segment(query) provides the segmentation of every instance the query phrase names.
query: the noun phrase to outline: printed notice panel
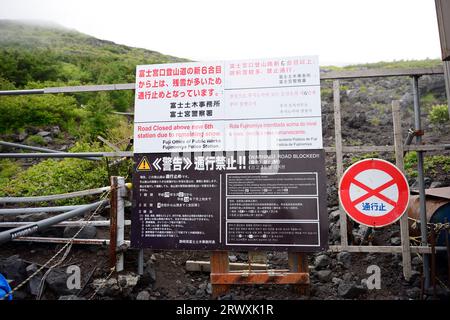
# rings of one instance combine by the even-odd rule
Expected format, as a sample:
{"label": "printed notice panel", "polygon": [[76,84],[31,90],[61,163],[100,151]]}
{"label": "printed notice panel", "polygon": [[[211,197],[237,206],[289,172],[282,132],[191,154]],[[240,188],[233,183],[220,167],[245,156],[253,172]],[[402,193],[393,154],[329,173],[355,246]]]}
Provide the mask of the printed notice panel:
{"label": "printed notice panel", "polygon": [[315,56],[285,58],[226,61],[146,65],[136,66],[135,122],[134,131],[134,149],[135,153],[158,152],[240,151],[251,150],[279,150],[322,149],[321,107],[320,100],[320,78],[318,60]]}
{"label": "printed notice panel", "polygon": [[327,247],[328,224],[327,219],[324,155],[323,149],[299,150],[225,152],[173,154],[169,153],[135,154],[135,163],[139,164],[145,156],[150,166],[150,170],[137,171],[133,178],[134,193],[133,198],[134,211],[131,238],[132,246],[159,249],[210,250],[222,249],[231,250],[235,249],[250,250],[256,249],[318,251]]}
{"label": "printed notice panel", "polygon": [[131,231],[131,246],[140,248],[194,250],[284,250],[311,252],[327,249],[328,243],[328,219],[326,202],[325,163],[322,138],[319,65],[317,56],[145,65],[136,66],[134,138],[133,207]]}

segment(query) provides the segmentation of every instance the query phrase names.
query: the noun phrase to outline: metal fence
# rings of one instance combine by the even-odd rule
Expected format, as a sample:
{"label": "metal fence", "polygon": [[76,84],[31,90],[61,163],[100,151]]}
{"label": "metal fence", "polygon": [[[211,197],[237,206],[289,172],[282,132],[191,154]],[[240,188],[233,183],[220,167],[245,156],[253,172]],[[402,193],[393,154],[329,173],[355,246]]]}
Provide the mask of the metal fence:
{"label": "metal fence", "polygon": [[[353,71],[337,71],[321,73],[321,81],[333,81],[333,87],[335,138],[335,147],[325,147],[325,152],[336,154],[336,177],[339,182],[344,170],[343,153],[381,152],[394,152],[397,166],[403,170],[403,156],[406,151],[417,151],[418,168],[417,166],[420,200],[420,221],[426,221],[423,153],[429,151],[450,150],[450,144],[423,145],[422,141],[423,129],[421,123],[421,113],[418,80],[422,75],[441,75],[445,73],[441,66],[436,68],[400,69],[373,69]],[[403,130],[401,126],[399,105],[398,101],[392,101],[393,124],[394,128],[393,145],[373,146],[345,146],[342,142],[340,90],[340,80],[347,80],[363,78],[390,77],[397,77],[399,76],[412,77],[411,86],[414,98],[414,106],[415,124],[414,133],[417,145],[403,145]],[[421,223],[421,246],[410,246],[408,219],[406,213],[399,221],[401,233],[401,246],[363,246],[349,245],[348,241],[347,218],[344,210],[340,207],[340,227],[341,245],[330,245],[330,251],[335,252],[343,251],[354,252],[389,253],[402,253],[403,274],[406,279],[411,278],[411,253],[419,253],[424,254],[424,264],[425,286],[428,287],[430,282],[429,261],[428,255],[432,251],[427,242],[427,223]],[[124,90],[134,90],[135,83],[117,84],[60,87],[26,90],[18,90],[0,91],[0,96],[14,95],[72,93]],[[94,242],[109,243],[111,250],[111,261],[121,261],[114,258],[118,247],[127,243],[123,238],[123,229],[124,225],[122,216],[123,203],[117,199],[123,199],[123,183],[121,178],[111,185],[119,186],[120,195],[114,192],[116,198],[111,199],[111,208],[116,207],[112,212],[118,212],[117,217],[114,213],[110,218],[111,230],[110,241],[98,239]],[[73,157],[78,158],[121,157],[133,157],[133,152],[81,152],[77,153],[63,152],[53,152],[49,153],[0,153],[0,158],[58,158]],[[16,240],[46,241],[40,238],[22,237]],[[59,242],[55,238],[52,242]],[[118,225],[121,227],[112,227]]]}
{"label": "metal fence", "polygon": [[[0,245],[10,241],[27,241],[43,243],[66,243],[96,245],[108,245],[110,249],[110,266],[115,268],[116,271],[123,271],[123,251],[130,245],[130,241],[125,239],[125,227],[131,224],[131,220],[125,220],[125,200],[128,195],[127,191],[132,185],[126,184],[124,177],[111,177],[111,186],[62,194],[30,197],[0,197],[0,204],[5,204],[49,202],[80,197],[101,195],[99,201],[84,205],[16,208],[4,208],[0,209],[0,216],[13,216],[21,214],[29,214],[63,212],[54,216],[36,221],[23,222],[0,222],[0,228],[12,228],[5,231],[0,231]],[[60,238],[46,237],[37,237],[32,235],[52,227],[80,227],[80,230],[88,225],[98,227],[110,227],[109,239]],[[68,220],[85,215],[86,213],[106,207],[109,204],[110,220],[95,221],[87,220],[68,221]]]}

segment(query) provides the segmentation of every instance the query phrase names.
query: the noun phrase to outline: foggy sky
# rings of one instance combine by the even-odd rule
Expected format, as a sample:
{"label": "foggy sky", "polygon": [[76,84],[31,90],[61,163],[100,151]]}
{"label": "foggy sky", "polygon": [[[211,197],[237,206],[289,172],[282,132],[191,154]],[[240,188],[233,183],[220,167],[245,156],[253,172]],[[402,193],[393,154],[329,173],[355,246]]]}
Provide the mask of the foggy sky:
{"label": "foggy sky", "polygon": [[206,0],[177,1],[173,0],[129,0],[125,1],[111,0],[0,0],[0,19],[27,19],[51,21],[93,36],[118,43],[158,51],[162,53],[195,60],[219,60],[306,55],[319,55],[321,65],[413,59],[440,58],[439,38],[434,1],[430,0],[313,0],[277,0],[273,1],[231,0],[224,1]]}

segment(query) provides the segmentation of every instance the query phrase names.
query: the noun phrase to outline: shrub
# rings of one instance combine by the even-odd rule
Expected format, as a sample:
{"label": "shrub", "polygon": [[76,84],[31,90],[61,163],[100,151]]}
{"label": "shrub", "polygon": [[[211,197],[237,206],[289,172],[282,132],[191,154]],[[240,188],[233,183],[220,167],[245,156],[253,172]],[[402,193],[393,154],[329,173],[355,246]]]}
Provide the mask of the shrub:
{"label": "shrub", "polygon": [[[2,163],[2,169],[0,175],[0,192],[0,196],[31,196],[57,194],[77,191],[109,185],[109,173],[105,161],[91,161],[79,159],[68,158],[61,160],[49,159],[41,162],[27,169],[16,174],[18,167],[9,162]],[[98,143],[89,144],[87,143],[78,143],[69,151],[74,152],[107,150],[109,149],[100,147]],[[85,197],[56,201],[57,204],[78,204],[90,202],[91,199]],[[128,176],[128,172],[129,168],[128,163],[113,174]]]}
{"label": "shrub", "polygon": [[20,166],[14,161],[7,159],[3,159],[1,160],[0,161],[0,185],[7,183],[12,178],[20,171]]}
{"label": "shrub", "polygon": [[58,95],[41,95],[37,96],[0,97],[0,133],[9,132],[32,126],[38,127],[39,126],[60,125],[63,129],[67,128],[68,119],[75,119],[79,121],[80,113],[77,106],[76,101],[73,97]]}
{"label": "shrub", "polygon": [[[434,175],[438,174],[439,170],[446,172],[450,171],[450,156],[446,155],[434,155],[430,156],[424,156],[424,172],[430,175]],[[407,153],[404,158],[404,165],[406,174],[410,177],[417,177],[417,152],[413,151]]]}
{"label": "shrub", "polygon": [[449,113],[448,106],[446,105],[435,105],[433,106],[432,106],[431,110],[428,116],[428,120],[432,123],[439,126],[449,121]]}
{"label": "shrub", "polygon": [[33,135],[31,136],[30,136],[25,140],[25,144],[30,145],[38,146],[42,146],[46,145],[46,142],[42,136],[38,135]]}
{"label": "shrub", "polygon": [[373,158],[379,158],[379,153],[375,152],[371,152],[371,153],[360,154],[351,158],[350,159],[350,165],[355,163],[361,160]]}
{"label": "shrub", "polygon": [[380,118],[379,118],[375,116],[373,117],[369,120],[369,123],[373,126],[378,126],[382,123],[381,122]]}

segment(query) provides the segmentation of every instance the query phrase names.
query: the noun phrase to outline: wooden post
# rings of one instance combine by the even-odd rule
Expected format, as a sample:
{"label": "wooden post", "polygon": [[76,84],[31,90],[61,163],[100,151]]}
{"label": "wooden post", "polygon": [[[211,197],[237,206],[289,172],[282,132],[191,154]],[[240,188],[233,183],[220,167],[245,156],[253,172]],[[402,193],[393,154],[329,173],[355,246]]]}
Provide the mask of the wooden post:
{"label": "wooden post", "polygon": [[[333,80],[333,91],[334,113],[335,135],[336,161],[336,173],[337,183],[338,185],[343,174],[343,162],[342,139],[341,119],[340,98],[340,85],[339,80]],[[339,202],[340,218],[340,225],[341,245],[344,251],[348,245],[347,228],[347,217],[345,212],[340,203]]]}
{"label": "wooden post", "polygon": [[[290,272],[297,273],[307,273],[309,277],[309,268],[308,263],[307,254],[303,253],[295,252],[288,252],[288,260]],[[309,288],[310,290],[309,282],[309,278],[308,279],[307,284],[303,284],[293,285],[295,291],[301,295],[309,295]]]}
{"label": "wooden post", "polygon": [[444,75],[446,87],[446,92],[448,108],[449,116],[450,114],[450,61],[445,61],[443,62],[444,68]]}
{"label": "wooden post", "polygon": [[[402,132],[401,120],[400,111],[400,106],[399,101],[392,101],[393,128],[394,132],[394,145],[396,162],[396,166],[404,173],[403,145]],[[408,214],[406,212],[400,219],[401,242],[402,250],[402,260],[403,272],[404,278],[408,281],[411,277],[412,273],[411,260],[411,254],[409,234]]]}
{"label": "wooden post", "polygon": [[[229,264],[228,251],[212,251],[210,259],[211,277],[216,273],[218,274],[229,273]],[[212,298],[216,298],[226,293],[229,289],[230,285],[218,284],[214,284],[211,280],[212,292]]]}

